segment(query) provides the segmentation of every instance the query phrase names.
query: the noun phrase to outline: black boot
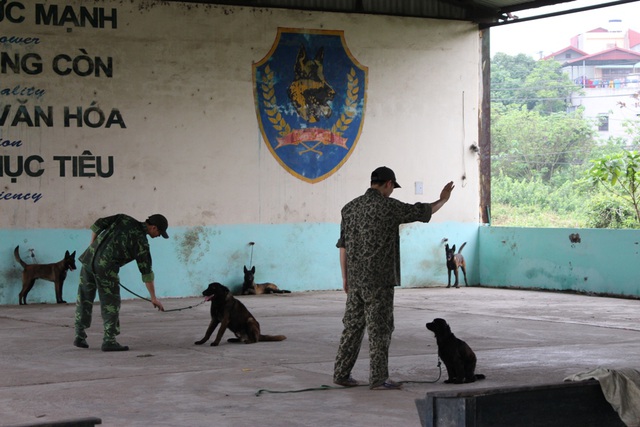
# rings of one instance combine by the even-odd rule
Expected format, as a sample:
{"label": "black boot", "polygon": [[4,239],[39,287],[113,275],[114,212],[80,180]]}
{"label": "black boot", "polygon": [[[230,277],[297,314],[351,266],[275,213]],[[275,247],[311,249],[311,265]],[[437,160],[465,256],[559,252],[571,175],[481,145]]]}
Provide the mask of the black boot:
{"label": "black boot", "polygon": [[115,342],[103,342],[101,349],[106,352],[117,351],[128,351],[130,347],[121,345],[120,344],[114,341]]}

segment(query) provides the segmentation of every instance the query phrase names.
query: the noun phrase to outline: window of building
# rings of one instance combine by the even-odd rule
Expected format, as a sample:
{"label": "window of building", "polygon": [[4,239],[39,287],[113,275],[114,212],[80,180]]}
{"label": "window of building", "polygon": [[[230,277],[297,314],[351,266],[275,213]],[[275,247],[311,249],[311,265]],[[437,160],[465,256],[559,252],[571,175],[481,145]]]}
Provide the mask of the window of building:
{"label": "window of building", "polygon": [[598,117],[598,130],[601,131],[608,131],[609,129],[609,118],[608,114],[599,114]]}

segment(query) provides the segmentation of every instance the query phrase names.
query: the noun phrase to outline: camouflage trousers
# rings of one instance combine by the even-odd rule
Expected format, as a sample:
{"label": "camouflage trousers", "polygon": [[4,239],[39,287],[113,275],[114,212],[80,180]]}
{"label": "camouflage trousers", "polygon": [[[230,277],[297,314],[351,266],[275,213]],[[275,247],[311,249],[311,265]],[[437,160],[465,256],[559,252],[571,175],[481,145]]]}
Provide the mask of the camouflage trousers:
{"label": "camouflage trousers", "polygon": [[373,288],[359,287],[348,290],[345,312],[343,319],[344,328],[337,353],[334,369],[334,380],[345,379],[349,377],[358,357],[364,335],[366,329],[369,339],[370,371],[369,376],[369,384],[371,388],[381,384],[389,377],[388,366],[388,353],[394,326],[393,308],[394,290],[392,286],[377,286]]}
{"label": "camouflage trousers", "polygon": [[97,292],[100,300],[101,314],[103,320],[104,332],[103,342],[108,343],[112,343],[116,341],[116,336],[120,334],[119,314],[121,302],[118,273],[113,271],[102,272],[99,274],[94,273],[85,266],[83,266],[80,273],[80,279],[76,304],[75,323],[75,330],[76,338],[86,339],[87,336],[85,330],[91,326],[93,303]]}

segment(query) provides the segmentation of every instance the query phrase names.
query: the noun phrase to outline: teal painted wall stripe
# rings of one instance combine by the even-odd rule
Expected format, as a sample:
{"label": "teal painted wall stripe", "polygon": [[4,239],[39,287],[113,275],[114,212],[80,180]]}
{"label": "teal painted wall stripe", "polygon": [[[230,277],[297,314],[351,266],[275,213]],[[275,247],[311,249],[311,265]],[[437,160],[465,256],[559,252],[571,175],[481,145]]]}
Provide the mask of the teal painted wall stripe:
{"label": "teal painted wall stripe", "polygon": [[[401,227],[402,279],[404,287],[447,285],[443,238],[458,246],[467,241],[463,254],[467,261],[469,283],[490,286],[572,291],[640,297],[640,280],[637,275],[640,264],[640,230],[560,229],[493,227],[451,222],[428,224],[413,223]],[[252,263],[257,267],[256,281],[261,282],[271,281],[286,289],[297,291],[341,289],[341,279],[336,242],[339,231],[339,224],[236,225],[207,227],[171,227],[169,240],[150,239],[156,275],[157,294],[161,297],[197,296],[210,281],[218,281],[232,288],[239,288],[243,278],[243,266],[251,264],[251,247],[248,242],[254,242]],[[13,249],[19,244],[23,259],[31,263],[28,250],[33,248],[38,262],[47,263],[61,260],[65,250],[83,252],[90,239],[90,232],[86,230],[0,230],[0,268],[3,278],[0,287],[0,305],[16,304],[21,286],[21,269],[13,257]],[[137,293],[147,295],[136,266],[133,262],[121,270],[121,282]],[[55,303],[53,284],[39,280],[27,299],[32,303]],[[64,297],[69,303],[75,300],[79,271],[70,272],[65,283]],[[572,233],[580,236],[580,242],[569,240]],[[136,298],[123,291],[123,299]]]}
{"label": "teal painted wall stripe", "polygon": [[[243,266],[250,266],[251,261],[256,267],[256,282],[275,282],[280,288],[299,291],[341,289],[342,285],[339,263],[338,250],[335,246],[339,233],[339,224],[297,224],[173,227],[169,229],[170,239],[149,239],[156,277],[156,292],[159,297],[176,297],[197,296],[211,281],[218,281],[233,289],[241,287],[243,279]],[[463,252],[467,259],[470,284],[479,282],[477,254],[477,224],[439,223],[428,224],[414,223],[401,227],[402,278],[403,286],[410,287],[446,284],[447,276],[442,239],[447,238],[450,244],[468,243]],[[0,270],[4,278],[0,287],[0,304],[17,304],[21,283],[21,268],[14,259],[13,250],[17,244],[25,261],[32,262],[28,257],[28,249],[33,248],[38,262],[48,263],[60,260],[66,250],[77,251],[78,257],[87,247],[91,234],[89,230],[37,229],[33,230],[0,230]],[[120,270],[121,282],[131,290],[146,297],[147,292],[134,261]],[[38,281],[27,298],[30,303],[55,302],[53,283]],[[70,272],[65,283],[63,295],[67,302],[75,301],[79,271]],[[128,299],[136,297],[123,290],[122,297]],[[254,242],[252,258],[250,242]]]}
{"label": "teal painted wall stripe", "polygon": [[[488,286],[533,288],[553,290],[565,290],[640,297],[640,279],[638,274],[640,265],[640,230],[574,229],[555,229],[492,227],[479,227],[480,267],[481,284]],[[571,235],[578,235],[581,242],[573,242],[569,239]]]}

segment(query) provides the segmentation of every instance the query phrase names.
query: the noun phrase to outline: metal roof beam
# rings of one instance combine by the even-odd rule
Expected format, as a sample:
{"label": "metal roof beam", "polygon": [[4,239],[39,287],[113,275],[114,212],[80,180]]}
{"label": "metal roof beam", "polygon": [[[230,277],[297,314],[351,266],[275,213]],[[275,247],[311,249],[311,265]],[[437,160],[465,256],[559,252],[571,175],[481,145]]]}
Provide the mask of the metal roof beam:
{"label": "metal roof beam", "polygon": [[[481,29],[530,21],[559,16],[597,9],[635,2],[639,0],[618,0],[616,1],[595,5],[576,8],[528,17],[509,20],[505,20],[489,23],[480,23],[480,27]],[[523,4],[506,7],[500,9],[500,12],[505,15],[508,13],[529,9],[533,9],[533,7],[526,7],[532,3],[523,3]],[[546,1],[535,1],[536,7],[542,7],[555,4],[559,2],[552,0]]]}

